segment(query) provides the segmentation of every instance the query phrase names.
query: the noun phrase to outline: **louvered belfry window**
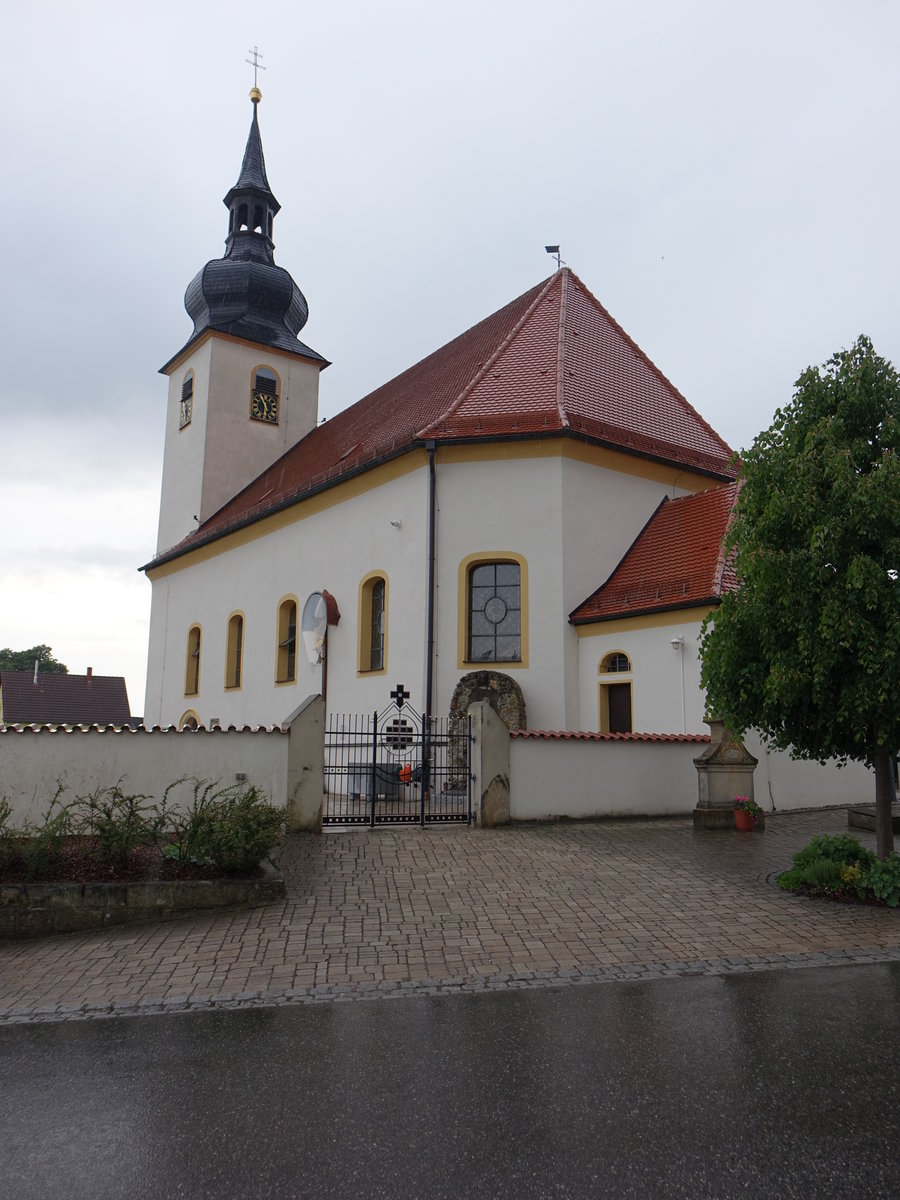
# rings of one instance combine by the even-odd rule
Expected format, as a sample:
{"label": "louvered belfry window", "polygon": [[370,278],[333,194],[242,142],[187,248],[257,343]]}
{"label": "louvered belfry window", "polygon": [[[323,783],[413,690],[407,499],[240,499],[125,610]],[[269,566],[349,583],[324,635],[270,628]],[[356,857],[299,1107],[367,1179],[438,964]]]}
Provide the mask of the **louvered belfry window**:
{"label": "louvered belfry window", "polygon": [[255,374],[254,391],[267,395],[277,396],[277,380],[274,375],[264,371],[260,371]]}
{"label": "louvered belfry window", "polygon": [[194,380],[193,373],[189,372],[183,382],[179,411],[179,427],[183,428],[191,422],[192,416],[192,407],[193,385]]}

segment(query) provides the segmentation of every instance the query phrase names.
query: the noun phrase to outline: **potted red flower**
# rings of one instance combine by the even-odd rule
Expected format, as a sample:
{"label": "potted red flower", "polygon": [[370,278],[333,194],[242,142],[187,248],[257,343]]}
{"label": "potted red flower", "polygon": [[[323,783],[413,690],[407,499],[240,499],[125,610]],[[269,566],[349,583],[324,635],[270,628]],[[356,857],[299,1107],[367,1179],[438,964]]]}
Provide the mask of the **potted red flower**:
{"label": "potted red flower", "polygon": [[740,831],[753,832],[757,819],[762,813],[761,807],[752,799],[746,796],[734,796],[734,815],[736,828]]}

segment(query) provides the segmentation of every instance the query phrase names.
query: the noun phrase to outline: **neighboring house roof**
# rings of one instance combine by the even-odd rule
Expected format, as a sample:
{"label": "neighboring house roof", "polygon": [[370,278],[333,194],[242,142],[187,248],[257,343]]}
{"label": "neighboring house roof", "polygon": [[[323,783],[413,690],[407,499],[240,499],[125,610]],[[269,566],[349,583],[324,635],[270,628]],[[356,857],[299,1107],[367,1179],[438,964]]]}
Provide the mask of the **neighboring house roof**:
{"label": "neighboring house roof", "polygon": [[0,673],[0,717],[5,724],[106,724],[127,725],[131,718],[124,677],[40,673],[35,683],[33,672],[4,672]]}
{"label": "neighboring house roof", "polygon": [[573,625],[719,602],[723,592],[735,590],[737,583],[733,568],[726,559],[724,542],[739,487],[735,483],[673,500],[664,499],[606,582],[569,615]]}
{"label": "neighboring house roof", "polygon": [[567,435],[725,480],[733,478],[732,451],[617,324],[573,272],[566,267],[338,415],[320,425],[177,546],[158,556],[150,566],[159,564],[431,440],[441,443],[503,440]]}

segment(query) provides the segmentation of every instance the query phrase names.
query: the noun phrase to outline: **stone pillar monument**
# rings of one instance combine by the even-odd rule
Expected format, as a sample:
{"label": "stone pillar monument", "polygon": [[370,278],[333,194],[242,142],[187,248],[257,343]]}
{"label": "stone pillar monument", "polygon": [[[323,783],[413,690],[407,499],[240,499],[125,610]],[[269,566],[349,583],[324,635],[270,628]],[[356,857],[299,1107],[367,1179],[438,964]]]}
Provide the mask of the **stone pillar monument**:
{"label": "stone pillar monument", "polygon": [[[739,795],[754,799],[753,775],[758,761],[737,738],[728,731],[720,720],[713,719],[708,722],[711,732],[710,744],[701,755],[693,760],[698,774],[698,803],[693,813],[694,829],[709,829],[734,828],[734,797]],[[762,814],[757,821],[757,829],[765,828],[765,818]]]}

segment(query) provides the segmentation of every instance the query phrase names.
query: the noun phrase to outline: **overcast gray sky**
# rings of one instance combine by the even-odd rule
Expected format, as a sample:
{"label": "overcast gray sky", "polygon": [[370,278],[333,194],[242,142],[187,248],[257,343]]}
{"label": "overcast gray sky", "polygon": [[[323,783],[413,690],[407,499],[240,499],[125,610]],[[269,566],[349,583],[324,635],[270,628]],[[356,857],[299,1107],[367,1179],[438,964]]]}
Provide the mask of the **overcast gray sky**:
{"label": "overcast gray sky", "polygon": [[263,56],[261,126],[270,182],[283,207],[275,223],[276,260],[292,272],[311,306],[303,339],[334,363],[322,376],[320,415],[334,414],[551,273],[544,243],[559,241],[568,264],[718,432],[736,449],[748,445],[791,394],[799,372],[867,332],[880,352],[900,366],[900,224],[897,217],[900,5],[876,0],[758,3],[460,0],[450,4],[335,0],[331,3],[71,3],[33,1],[7,18],[0,141],[8,207],[0,227],[2,262],[0,644],[21,648],[47,641],[72,671],[126,675],[132,711],[142,713],[150,585],[136,570],[154,551],[167,385],[156,372],[192,331],[182,303],[185,286],[206,260],[222,255],[227,213],[220,200],[237,177],[251,115],[249,50],[257,43]]}

